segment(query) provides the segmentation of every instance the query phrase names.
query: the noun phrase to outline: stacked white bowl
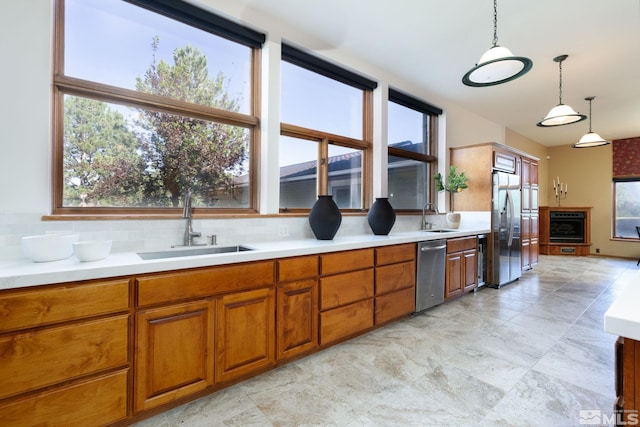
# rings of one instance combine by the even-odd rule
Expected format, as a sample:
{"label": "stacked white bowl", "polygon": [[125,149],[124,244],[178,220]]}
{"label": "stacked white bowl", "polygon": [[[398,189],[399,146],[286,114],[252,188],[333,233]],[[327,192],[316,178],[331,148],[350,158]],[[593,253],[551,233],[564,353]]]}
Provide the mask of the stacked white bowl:
{"label": "stacked white bowl", "polygon": [[69,258],[73,253],[73,243],[79,240],[79,234],[60,233],[62,234],[48,234],[23,237],[21,243],[23,253],[34,262],[46,262],[59,260]]}

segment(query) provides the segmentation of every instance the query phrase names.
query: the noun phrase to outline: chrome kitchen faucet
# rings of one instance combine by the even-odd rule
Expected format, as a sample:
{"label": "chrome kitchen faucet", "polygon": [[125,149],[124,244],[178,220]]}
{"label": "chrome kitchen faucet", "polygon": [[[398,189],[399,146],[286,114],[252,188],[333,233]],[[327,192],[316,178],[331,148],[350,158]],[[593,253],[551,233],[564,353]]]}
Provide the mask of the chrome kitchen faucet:
{"label": "chrome kitchen faucet", "polygon": [[202,232],[197,232],[193,231],[192,226],[192,216],[191,195],[188,191],[184,198],[183,207],[183,218],[187,219],[186,224],[186,228],[184,233],[184,237],[183,246],[194,246],[193,239],[195,237],[200,237]]}
{"label": "chrome kitchen faucet", "polygon": [[427,208],[431,207],[434,211],[437,216],[439,213],[436,204],[431,202],[427,202],[423,207],[422,211],[421,230],[428,230],[432,228],[433,224],[432,223],[428,223],[427,224],[425,215]]}

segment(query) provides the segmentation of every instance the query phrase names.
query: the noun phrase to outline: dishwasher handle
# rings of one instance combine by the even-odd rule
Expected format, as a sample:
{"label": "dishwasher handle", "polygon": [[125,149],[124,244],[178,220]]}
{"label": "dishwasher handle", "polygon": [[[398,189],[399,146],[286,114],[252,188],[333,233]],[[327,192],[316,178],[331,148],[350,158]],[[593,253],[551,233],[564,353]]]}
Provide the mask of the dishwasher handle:
{"label": "dishwasher handle", "polygon": [[420,248],[420,251],[423,252],[433,251],[443,249],[447,248],[446,247],[446,243],[445,245],[437,246],[425,246]]}

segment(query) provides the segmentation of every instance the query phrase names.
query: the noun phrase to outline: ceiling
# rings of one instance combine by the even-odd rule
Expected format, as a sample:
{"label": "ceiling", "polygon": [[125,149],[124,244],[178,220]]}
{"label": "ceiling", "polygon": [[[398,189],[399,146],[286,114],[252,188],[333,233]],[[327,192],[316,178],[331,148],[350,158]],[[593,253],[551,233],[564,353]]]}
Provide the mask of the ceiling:
{"label": "ceiling", "polygon": [[282,29],[282,38],[295,33],[297,38],[293,42],[318,52],[339,49],[358,59],[385,69],[469,110],[546,146],[574,144],[588,129],[588,121],[551,128],[542,128],[535,126],[559,100],[559,69],[554,57],[567,53],[568,59],[562,63],[563,81],[563,102],[583,114],[590,114],[586,96],[594,96],[592,130],[608,140],[640,136],[640,0],[498,0],[498,44],[509,48],[515,55],[529,57],[533,62],[533,69],[520,78],[501,85],[481,88],[464,86],[461,82],[462,77],[491,45],[493,37],[493,2],[489,0],[373,0],[233,0],[208,0],[210,4],[220,3],[229,12],[250,24],[270,23],[265,29],[274,28],[274,22]]}

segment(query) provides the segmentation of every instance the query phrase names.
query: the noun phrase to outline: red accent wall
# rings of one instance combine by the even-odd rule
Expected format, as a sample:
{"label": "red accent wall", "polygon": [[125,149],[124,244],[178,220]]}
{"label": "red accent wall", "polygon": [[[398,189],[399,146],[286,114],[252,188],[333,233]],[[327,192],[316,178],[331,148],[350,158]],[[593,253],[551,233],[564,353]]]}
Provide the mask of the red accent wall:
{"label": "red accent wall", "polygon": [[625,139],[613,140],[612,143],[612,159],[613,163],[612,167],[613,173],[613,177],[627,177],[640,176],[640,137],[634,137]]}

